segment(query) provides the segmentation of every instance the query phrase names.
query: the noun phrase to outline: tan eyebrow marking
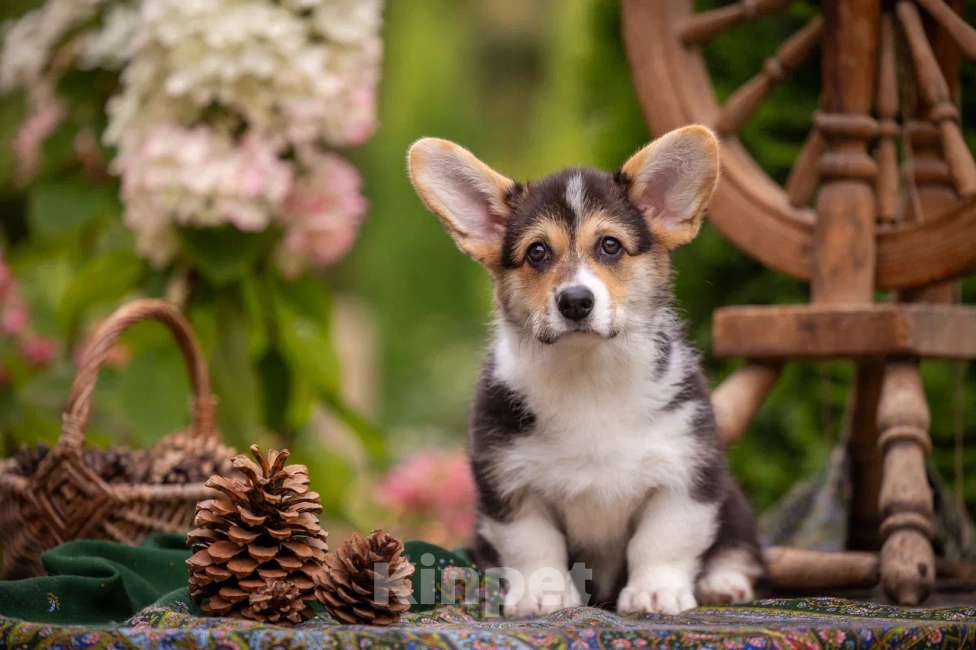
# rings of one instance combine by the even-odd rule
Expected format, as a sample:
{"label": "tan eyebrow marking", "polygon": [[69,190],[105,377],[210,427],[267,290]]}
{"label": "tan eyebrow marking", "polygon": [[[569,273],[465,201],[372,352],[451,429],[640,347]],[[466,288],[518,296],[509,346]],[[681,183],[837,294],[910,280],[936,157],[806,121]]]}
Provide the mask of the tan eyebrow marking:
{"label": "tan eyebrow marking", "polygon": [[543,217],[521,234],[514,250],[516,260],[521,260],[527,252],[528,246],[537,241],[544,241],[556,255],[563,255],[569,250],[571,243],[571,237],[565,226],[552,217]]}

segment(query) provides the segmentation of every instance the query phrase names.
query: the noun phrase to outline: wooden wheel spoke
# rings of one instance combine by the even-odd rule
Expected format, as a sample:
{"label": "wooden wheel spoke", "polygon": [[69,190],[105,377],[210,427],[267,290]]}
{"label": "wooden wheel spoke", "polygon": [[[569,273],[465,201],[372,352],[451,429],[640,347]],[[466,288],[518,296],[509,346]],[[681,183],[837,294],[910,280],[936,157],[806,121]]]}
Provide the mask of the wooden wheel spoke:
{"label": "wooden wheel spoke", "polygon": [[970,25],[947,4],[942,0],[915,0],[918,4],[922,6],[946,31],[954,40],[967,58],[976,60],[976,28]]}
{"label": "wooden wheel spoke", "polygon": [[898,160],[896,138],[899,132],[897,120],[899,108],[894,22],[891,16],[887,14],[882,17],[880,36],[880,48],[876,110],[879,122],[879,139],[875,154],[878,167],[878,174],[876,178],[876,190],[878,217],[881,222],[893,222],[897,220],[900,205]]}
{"label": "wooden wheel spoke", "polygon": [[929,115],[938,126],[945,156],[957,190],[964,197],[976,195],[976,165],[968,149],[958,122],[959,115],[942,72],[928,40],[917,8],[907,0],[901,0],[895,8],[914,62],[916,83],[924,103],[929,107]]}
{"label": "wooden wheel spoke", "polygon": [[806,206],[814,196],[820,179],[818,167],[821,158],[826,150],[826,141],[819,129],[813,128],[801,148],[800,152],[787,178],[785,188],[791,204],[798,207]]}
{"label": "wooden wheel spoke", "polygon": [[700,13],[686,19],[678,28],[678,36],[685,45],[694,45],[712,39],[743,21],[756,19],[784,9],[797,0],[741,0],[736,3]]}
{"label": "wooden wheel spoke", "polygon": [[789,73],[798,68],[809,55],[821,38],[823,27],[823,17],[819,16],[793,34],[779,48],[773,56],[766,60],[761,71],[735,91],[722,108],[714,126],[715,130],[722,136],[734,134],[743,126],[761,105],[771,90],[785,79]]}

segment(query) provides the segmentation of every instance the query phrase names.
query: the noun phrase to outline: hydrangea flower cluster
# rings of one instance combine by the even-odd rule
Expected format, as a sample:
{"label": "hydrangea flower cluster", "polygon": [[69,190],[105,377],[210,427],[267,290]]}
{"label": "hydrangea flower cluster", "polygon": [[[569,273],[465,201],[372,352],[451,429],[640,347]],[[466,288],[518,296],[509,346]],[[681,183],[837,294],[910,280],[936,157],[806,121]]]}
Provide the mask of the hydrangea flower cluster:
{"label": "hydrangea flower cluster", "polygon": [[399,514],[410,518],[421,519],[424,525],[423,538],[449,544],[467,539],[474,525],[475,499],[475,487],[469,461],[463,450],[450,450],[429,448],[416,451],[391,470],[378,486],[376,498],[379,503],[392,508]]}
{"label": "hydrangea flower cluster", "polygon": [[[52,363],[58,354],[58,342],[54,339],[37,334],[30,327],[30,309],[22,294],[10,268],[0,253],[0,335],[0,339],[14,344],[16,353],[24,360],[29,367],[37,369],[45,367]],[[0,365],[0,385],[4,384],[10,379],[7,369]]]}
{"label": "hydrangea flower cluster", "polygon": [[139,253],[157,266],[170,262],[179,251],[177,227],[231,225],[246,232],[278,227],[284,232],[274,259],[289,275],[335,263],[351,247],[367,207],[357,170],[333,151],[365,143],[376,127],[376,94],[382,51],[380,35],[382,0],[49,0],[42,6],[7,27],[0,57],[0,92],[23,89],[38,100],[18,136],[18,158],[23,177],[35,170],[41,142],[60,122],[63,111],[50,89],[68,67],[119,71],[119,91],[107,102],[108,126],[102,140],[117,150],[109,169],[120,176],[126,223],[136,232]]}

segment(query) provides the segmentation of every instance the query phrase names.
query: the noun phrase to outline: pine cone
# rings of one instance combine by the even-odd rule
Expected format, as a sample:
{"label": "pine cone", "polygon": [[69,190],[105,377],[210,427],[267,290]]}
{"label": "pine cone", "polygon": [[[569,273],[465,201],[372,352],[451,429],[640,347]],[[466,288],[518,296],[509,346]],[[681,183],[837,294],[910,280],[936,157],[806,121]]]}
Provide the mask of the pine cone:
{"label": "pine cone", "polygon": [[133,483],[140,482],[146,466],[146,457],[145,452],[118,447],[110,447],[106,449],[87,448],[84,453],[87,464],[107,483]]}
{"label": "pine cone", "polygon": [[32,448],[23,443],[14,454],[16,461],[17,469],[22,476],[29,477],[33,476],[40,464],[49,452],[50,448],[45,442],[39,442],[36,448]]}
{"label": "pine cone", "polygon": [[284,465],[289,451],[270,451],[266,458],[256,444],[250,449],[260,466],[242,455],[233,458],[233,466],[244,476],[232,479],[214,475],[206,485],[220,491],[227,497],[203,501],[197,505],[195,524],[197,528],[188,534],[194,553],[188,561],[190,594],[208,615],[227,615],[284,624],[300,622],[314,616],[309,603],[315,598],[313,576],[319,572],[328,550],[327,535],[321,528],[315,514],[322,511],[318,494],[310,491],[306,465]]}
{"label": "pine cone", "polygon": [[249,619],[276,624],[295,624],[300,623],[310,617],[304,614],[309,607],[303,596],[303,591],[293,583],[285,580],[273,580],[266,580],[265,586],[251,592],[248,598],[248,605],[241,610],[244,617]]}
{"label": "pine cone", "polygon": [[232,459],[235,455],[234,450],[224,445],[215,437],[199,438],[187,431],[182,431],[162,440],[153,447],[146,482],[153,484],[182,484],[203,482],[215,474],[227,476],[233,473]]}
{"label": "pine cone", "polygon": [[[403,555],[403,543],[379,530],[375,530],[365,539],[357,532],[336,551],[327,555],[323,569],[316,577],[315,596],[332,617],[341,622],[387,625],[398,621],[402,613],[410,608],[408,597],[412,592],[412,585],[409,579],[415,569]],[[384,563],[387,567],[376,567]]]}

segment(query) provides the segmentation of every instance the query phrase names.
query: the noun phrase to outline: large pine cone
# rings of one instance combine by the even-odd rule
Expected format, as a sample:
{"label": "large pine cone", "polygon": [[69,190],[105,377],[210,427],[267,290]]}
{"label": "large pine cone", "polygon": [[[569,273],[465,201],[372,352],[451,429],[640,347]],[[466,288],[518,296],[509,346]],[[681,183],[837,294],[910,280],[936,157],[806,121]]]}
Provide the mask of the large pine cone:
{"label": "large pine cone", "polygon": [[189,533],[188,540],[195,552],[187,562],[190,569],[189,587],[194,600],[208,615],[225,615],[284,624],[297,623],[314,616],[309,603],[315,598],[313,577],[319,572],[327,552],[327,534],[321,528],[315,514],[322,511],[318,493],[310,492],[306,465],[284,465],[289,453],[272,451],[265,457],[256,444],[250,449],[260,466],[241,454],[233,459],[233,466],[243,475],[242,479],[213,476],[206,485],[224,493],[227,498],[207,500],[198,504],[195,522],[197,528]]}
{"label": "large pine cone", "polygon": [[415,569],[403,555],[403,543],[379,530],[375,530],[366,538],[356,532],[337,552],[328,554],[322,571],[316,578],[315,596],[333,618],[341,622],[386,625],[396,622],[411,607],[408,598],[412,592],[411,576]]}

